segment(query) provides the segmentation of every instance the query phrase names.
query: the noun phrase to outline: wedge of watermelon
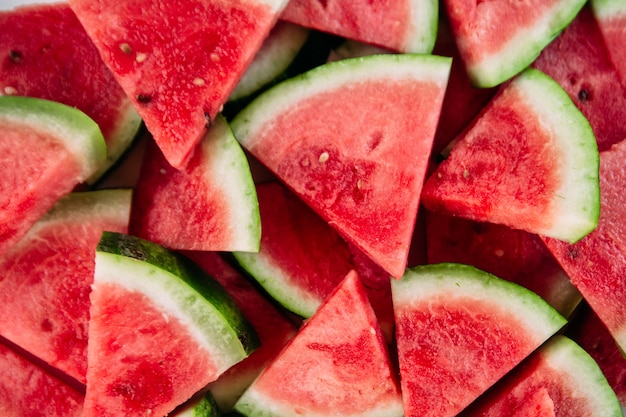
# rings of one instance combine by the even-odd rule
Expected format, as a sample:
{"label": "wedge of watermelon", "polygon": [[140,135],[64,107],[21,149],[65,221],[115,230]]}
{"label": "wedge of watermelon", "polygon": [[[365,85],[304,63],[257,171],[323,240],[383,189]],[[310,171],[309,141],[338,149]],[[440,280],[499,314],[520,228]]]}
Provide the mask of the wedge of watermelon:
{"label": "wedge of watermelon", "polygon": [[619,75],[623,86],[626,90],[626,52],[623,47],[626,37],[626,5],[623,1],[617,0],[591,0],[590,4],[598,21],[600,29],[611,59]]}
{"label": "wedge of watermelon", "polygon": [[235,117],[232,123],[236,138],[259,160],[270,169],[343,236],[396,278],[404,271],[418,207],[420,193],[451,63],[449,58],[421,55],[399,55],[383,54],[328,63],[278,85],[261,95]]}
{"label": "wedge of watermelon", "polygon": [[[538,416],[551,415],[558,417],[562,416],[583,417],[622,417],[622,411],[616,396],[597,364],[584,349],[567,337],[556,335],[501,381],[475,404],[469,407],[460,417]],[[543,410],[549,414],[539,414],[536,409],[531,409],[529,405],[540,406],[547,403]]]}
{"label": "wedge of watermelon", "polygon": [[175,168],[183,167],[204,135],[207,125],[211,124],[276,21],[287,0],[172,0],[120,2],[115,0],[70,0],[69,4],[93,41],[103,58],[134,105],[168,161]]}
{"label": "wedge of watermelon", "polygon": [[51,211],[41,218],[18,243],[0,257],[0,334],[26,350],[83,383],[86,383],[88,328],[90,302],[89,297],[95,267],[93,255],[103,230],[127,232],[130,212],[131,190],[122,189],[74,193],[60,200]]}
{"label": "wedge of watermelon", "polygon": [[557,81],[568,94],[574,103],[588,120],[594,132],[600,151],[606,150],[612,145],[626,138],[626,125],[622,121],[626,119],[626,95],[614,66],[604,44],[601,31],[589,5],[585,5],[577,16],[557,38],[546,47],[532,65]]}
{"label": "wedge of watermelon", "polygon": [[248,416],[266,415],[277,416],[381,416],[403,416],[400,392],[389,358],[385,342],[357,273],[352,270],[319,309],[314,316],[307,321],[297,334],[244,393],[235,405],[236,410]]}
{"label": "wedge of watermelon", "polygon": [[38,98],[11,96],[0,96],[0,168],[4,174],[0,185],[0,253],[4,253],[8,248],[17,242],[38,219],[42,216],[62,197],[70,193],[74,188],[92,175],[106,159],[106,145],[98,125],[81,111],[66,105]]}
{"label": "wedge of watermelon", "polygon": [[565,319],[540,297],[521,286],[501,279],[470,266],[461,264],[437,264],[409,268],[401,280],[392,280],[392,292],[396,321],[396,336],[405,414],[407,417],[428,416],[439,417],[454,416],[502,377],[565,324]]}
{"label": "wedge of watermelon", "polygon": [[73,387],[11,348],[0,339],[0,388],[0,415],[10,417],[35,416],[58,417],[83,417],[83,403],[84,395]]}
{"label": "wedge of watermelon", "polygon": [[445,0],[444,2],[460,54],[470,78],[475,85],[481,87],[493,87],[515,76],[531,64],[544,47],[573,20],[585,3],[585,0],[535,0],[520,2],[479,2],[467,0]]}
{"label": "wedge of watermelon", "polygon": [[439,5],[437,1],[429,0],[381,1],[329,0],[320,2],[315,0],[291,0],[281,15],[282,19],[304,26],[323,31],[365,43],[374,44],[399,52],[412,53],[431,53],[436,37]]}
{"label": "wedge of watermelon", "polygon": [[421,200],[428,209],[475,220],[495,223],[567,241],[578,241],[597,226],[599,211],[598,151],[593,132],[587,120],[574,105],[569,97],[556,82],[538,70],[529,68],[504,87],[467,131],[459,137],[449,156],[426,181]]}
{"label": "wedge of watermelon", "polygon": [[65,2],[56,2],[52,4],[38,4],[0,12],[0,55],[7,58],[0,63],[0,92],[9,95],[31,96],[59,102],[79,109],[93,119],[99,126],[107,144],[107,160],[87,181],[92,184],[109,169],[130,146],[139,128],[141,120],[126,95],[102,60],[97,50],[73,12]]}
{"label": "wedge of watermelon", "polygon": [[130,230],[132,234],[173,249],[224,251],[258,251],[261,233],[258,204],[254,184],[246,157],[225,119],[218,115],[187,165],[180,169],[173,168],[167,161],[154,141],[149,141],[143,157],[142,167],[135,189]]}

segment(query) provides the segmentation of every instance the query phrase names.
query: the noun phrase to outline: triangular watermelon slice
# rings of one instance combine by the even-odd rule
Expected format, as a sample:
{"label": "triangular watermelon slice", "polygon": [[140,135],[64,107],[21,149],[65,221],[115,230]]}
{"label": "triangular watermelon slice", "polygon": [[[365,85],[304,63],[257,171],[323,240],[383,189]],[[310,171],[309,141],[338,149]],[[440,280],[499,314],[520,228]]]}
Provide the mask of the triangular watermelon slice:
{"label": "triangular watermelon slice", "polygon": [[96,265],[92,290],[89,329],[87,385],[85,401],[85,417],[156,415],[165,415],[184,402],[231,366],[245,358],[259,344],[256,334],[233,301],[219,284],[189,259],[171,252],[156,244],[125,234],[104,232],[96,250]]}
{"label": "triangular watermelon slice", "polygon": [[505,85],[468,129],[457,138],[448,158],[440,164],[424,185],[422,202],[428,209],[475,220],[495,223],[567,241],[577,241],[596,228],[599,214],[598,150],[594,134],[588,122],[561,87],[547,75],[535,69],[528,69]]}
{"label": "triangular watermelon slice", "polygon": [[619,75],[624,89],[626,89],[626,49],[624,45],[626,41],[626,3],[621,0],[591,0],[589,3],[597,20],[610,57]]}
{"label": "triangular watermelon slice", "polygon": [[211,124],[276,21],[287,0],[147,0],[130,2],[113,0],[70,0],[69,3],[120,84],[132,102],[171,165],[177,168],[184,166],[204,134],[207,126]]}
{"label": "triangular watermelon slice", "polygon": [[400,280],[392,280],[392,292],[396,321],[396,336],[405,413],[406,417],[453,417],[525,358],[565,324],[566,320],[540,297],[521,286],[498,278],[468,265],[446,263],[411,267]]}
{"label": "triangular watermelon slice", "polygon": [[68,194],[77,186],[93,174],[106,160],[106,145],[98,125],[81,111],[69,106],[51,101],[37,98],[14,96],[0,96],[0,169],[4,178],[0,182],[0,253],[4,253],[8,248],[19,240],[35,222],[49,210],[62,197]]}
{"label": "triangular watermelon slice", "polygon": [[373,2],[368,0],[291,0],[281,15],[281,19],[301,25],[361,42],[378,45],[395,51],[409,53],[428,53],[432,51],[436,36],[439,5],[437,0],[386,0]]}
{"label": "triangular watermelon slice", "polygon": [[328,63],[278,85],[258,97],[234,118],[232,125],[236,138],[258,159],[346,238],[392,275],[398,278],[404,272],[416,217],[422,185],[450,69],[450,59],[436,56],[383,54]]}
{"label": "triangular watermelon slice", "polygon": [[88,330],[90,302],[89,297],[95,265],[93,255],[103,230],[127,232],[131,205],[131,192],[126,189],[73,193],[57,202],[53,209],[41,218],[18,243],[0,256],[0,334],[26,350],[83,383],[86,381]]}
{"label": "triangular watermelon slice", "polygon": [[169,164],[154,141],[149,141],[143,157],[142,167],[135,189],[130,230],[132,234],[173,249],[187,250],[234,251],[258,251],[261,233],[258,204],[254,184],[246,156],[234,137],[229,125],[223,117],[217,116],[213,125],[207,132],[194,154],[184,168],[176,169]]}
{"label": "triangular watermelon slice", "polygon": [[244,393],[235,405],[235,409],[245,415],[303,416],[403,416],[399,387],[392,369],[384,339],[357,273],[352,270],[317,311],[303,326],[296,335]]}

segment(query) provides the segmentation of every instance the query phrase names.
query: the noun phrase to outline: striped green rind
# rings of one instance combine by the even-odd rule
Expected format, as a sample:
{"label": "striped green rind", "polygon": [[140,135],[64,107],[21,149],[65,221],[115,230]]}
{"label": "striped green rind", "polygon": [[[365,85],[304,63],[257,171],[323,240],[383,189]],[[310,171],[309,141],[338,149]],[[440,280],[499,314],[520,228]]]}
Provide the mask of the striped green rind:
{"label": "striped green rind", "polygon": [[201,395],[195,396],[187,402],[168,415],[168,417],[220,417],[220,412],[217,404],[213,396],[210,391],[206,391]]}
{"label": "striped green rind", "polygon": [[222,371],[243,359],[259,346],[259,340],[252,326],[244,317],[232,299],[219,283],[189,259],[152,242],[125,234],[104,232],[97,248],[95,282],[100,280],[111,281],[129,290],[142,292],[149,298],[182,321],[188,328],[211,353],[216,362],[223,366]]}
{"label": "striped green rind", "polygon": [[56,102],[44,99],[20,96],[0,96],[0,123],[7,122],[29,127],[57,138],[76,159],[81,167],[81,180],[85,180],[89,177],[106,161],[107,155],[106,143],[98,125],[83,112],[73,107]]}
{"label": "striped green rind", "polygon": [[414,303],[419,303],[425,300],[431,300],[435,303],[454,303],[455,296],[465,299],[471,299],[494,306],[498,306],[503,311],[507,311],[511,318],[526,325],[526,329],[519,329],[525,331],[532,329],[532,337],[539,341],[545,340],[561,328],[566,323],[566,319],[538,295],[522,286],[499,278],[491,274],[469,265],[453,263],[443,263],[439,264],[422,265],[407,269],[405,275],[399,280],[392,280],[391,285],[394,308],[408,309]]}

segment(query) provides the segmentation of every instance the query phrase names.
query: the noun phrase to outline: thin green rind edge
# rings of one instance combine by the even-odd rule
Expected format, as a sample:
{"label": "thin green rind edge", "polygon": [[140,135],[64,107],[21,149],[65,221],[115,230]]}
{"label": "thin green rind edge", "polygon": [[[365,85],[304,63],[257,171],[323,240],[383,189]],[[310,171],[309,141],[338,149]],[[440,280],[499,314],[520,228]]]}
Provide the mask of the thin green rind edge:
{"label": "thin green rind edge", "polygon": [[623,417],[623,411],[617,395],[610,385],[598,364],[583,348],[574,341],[563,335],[555,335],[543,345],[538,353],[542,355],[551,366],[570,375],[571,381],[575,383],[579,393],[583,393],[589,402],[594,403],[594,410],[598,411],[598,414],[592,414],[596,417]]}
{"label": "thin green rind edge", "polygon": [[256,188],[248,160],[240,144],[236,139],[228,121],[219,114],[214,120],[213,124],[207,133],[207,137],[203,139],[202,146],[206,148],[206,153],[209,159],[211,175],[206,181],[212,181],[216,178],[222,178],[220,186],[224,193],[228,198],[231,213],[235,213],[232,220],[231,225],[234,229],[234,236],[236,243],[229,251],[259,252],[261,237],[261,221]]}
{"label": "thin green rind edge", "polygon": [[[192,297],[199,295],[214,312],[215,318],[225,324],[224,328],[230,329],[234,340],[238,340],[240,346],[232,346],[233,349],[241,351],[241,360],[260,346],[259,338],[251,324],[244,316],[231,297],[217,281],[191,260],[180,254],[169,250],[155,243],[123,233],[105,231],[102,235],[96,249],[96,256],[105,261],[107,256],[115,258],[119,261],[139,262],[144,264],[147,274],[143,275],[137,275],[136,279],[145,281],[145,285],[154,285],[149,272],[152,266],[172,276],[172,280],[181,283],[177,286],[184,294],[188,294]],[[210,329],[204,329],[198,317],[189,317],[210,340],[211,336]],[[180,306],[181,310],[185,312],[185,307],[182,303],[174,301]]]}
{"label": "thin green rind edge", "polygon": [[133,190],[129,188],[118,188],[116,189],[107,189],[73,192],[57,201],[54,207],[40,219],[41,222],[69,220],[73,221],[84,216],[100,215],[101,216],[115,216],[121,219],[129,219]]}
{"label": "thin green rind edge", "polygon": [[493,54],[489,58],[472,65],[466,65],[467,75],[474,86],[481,88],[488,88],[496,86],[510,79],[525,69],[538,57],[542,50],[556,38],[571,22],[577,15],[585,4],[587,0],[561,0],[557,5],[554,13],[548,23],[540,30],[527,31],[517,36],[515,41],[507,43],[508,47],[499,53]]}
{"label": "thin green rind edge", "polygon": [[439,17],[440,9],[439,1],[435,0],[411,0],[411,20],[413,29],[411,32],[413,36],[408,38],[402,51],[405,53],[431,54],[435,46],[438,32]]}
{"label": "thin green rind edge", "polygon": [[469,296],[468,290],[472,290],[472,298],[499,305],[522,322],[528,323],[528,328],[533,328],[539,339],[547,340],[551,336],[562,328],[568,321],[545,300],[535,293],[520,285],[500,278],[492,274],[467,264],[451,263],[440,263],[436,264],[420,265],[407,269],[402,279],[391,279],[392,302],[396,310],[403,309],[413,301],[428,299],[434,300],[438,296],[443,297],[441,302],[451,299],[455,296]]}
{"label": "thin green rind edge", "polygon": [[537,69],[528,68],[513,80],[526,94],[528,105],[535,109],[535,113],[544,126],[554,131],[558,146],[567,157],[566,161],[568,170],[562,177],[567,180],[555,196],[554,202],[556,206],[555,224],[539,233],[548,236],[574,243],[593,231],[597,226],[600,214],[600,194],[599,175],[600,163],[597,142],[590,123],[573,102],[567,93],[554,79]]}
{"label": "thin green rind edge", "polygon": [[231,126],[236,138],[246,149],[250,150],[250,139],[264,124],[283,111],[293,106],[299,101],[317,93],[340,87],[345,82],[349,81],[368,80],[388,77],[394,73],[394,69],[399,73],[410,73],[429,76],[431,81],[436,80],[447,84],[452,59],[448,57],[420,54],[377,54],[367,56],[345,59],[324,64],[281,82],[267,90],[258,96],[239,112],[231,121]]}
{"label": "thin green rind edge", "polygon": [[107,160],[107,147],[101,131],[97,123],[83,112],[73,107],[49,100],[31,97],[6,95],[0,97],[0,120],[6,120],[18,124],[31,126],[41,132],[45,132],[60,140],[75,157],[81,167],[81,181],[85,180],[95,172]]}
{"label": "thin green rind edge", "polygon": [[626,3],[622,0],[590,0],[590,4],[595,16],[600,20],[609,19],[614,16],[617,17],[626,15]]}

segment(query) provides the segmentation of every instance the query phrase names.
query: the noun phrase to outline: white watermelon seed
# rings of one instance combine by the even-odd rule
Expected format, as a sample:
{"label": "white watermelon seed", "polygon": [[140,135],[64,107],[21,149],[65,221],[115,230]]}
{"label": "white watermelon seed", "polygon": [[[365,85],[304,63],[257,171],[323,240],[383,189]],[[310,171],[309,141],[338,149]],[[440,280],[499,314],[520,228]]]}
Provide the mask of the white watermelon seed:
{"label": "white watermelon seed", "polygon": [[119,46],[120,50],[124,53],[129,55],[132,53],[132,49],[128,43],[121,43]]}
{"label": "white watermelon seed", "polygon": [[318,159],[320,163],[324,163],[324,162],[328,161],[329,157],[329,156],[328,152],[324,152],[320,154],[319,159]]}

